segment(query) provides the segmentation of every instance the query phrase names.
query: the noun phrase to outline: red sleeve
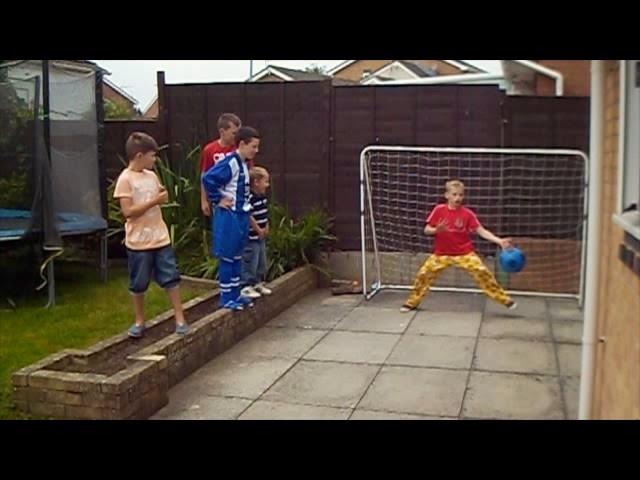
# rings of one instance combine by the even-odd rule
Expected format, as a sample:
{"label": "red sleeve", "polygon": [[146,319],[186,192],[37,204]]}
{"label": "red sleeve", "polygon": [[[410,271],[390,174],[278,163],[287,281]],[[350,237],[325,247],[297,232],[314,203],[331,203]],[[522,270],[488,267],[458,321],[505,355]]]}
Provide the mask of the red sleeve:
{"label": "red sleeve", "polygon": [[427,224],[433,227],[437,226],[438,222],[441,220],[442,216],[442,205],[437,205],[430,213],[427,218],[426,221]]}
{"label": "red sleeve", "polygon": [[467,223],[467,227],[469,232],[474,232],[480,227],[480,223],[477,218],[474,212],[468,209],[467,210],[467,214],[468,218]]}

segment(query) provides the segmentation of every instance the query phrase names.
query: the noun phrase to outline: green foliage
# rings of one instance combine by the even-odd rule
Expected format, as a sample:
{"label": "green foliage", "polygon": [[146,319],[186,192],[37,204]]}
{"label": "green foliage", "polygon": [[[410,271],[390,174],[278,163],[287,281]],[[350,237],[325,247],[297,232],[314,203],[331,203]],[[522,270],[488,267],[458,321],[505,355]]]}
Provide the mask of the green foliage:
{"label": "green foliage", "polygon": [[311,73],[316,73],[322,75],[326,75],[327,71],[326,67],[321,66],[314,63],[309,66],[305,68],[305,71]]}
{"label": "green foliage", "polygon": [[18,97],[12,83],[0,80],[0,174],[0,208],[30,209],[31,205],[28,178],[29,152],[33,144],[33,113],[25,101]]}
{"label": "green foliage", "polygon": [[333,220],[323,211],[315,209],[304,214],[297,219],[292,218],[285,207],[272,202],[269,208],[269,218],[270,232],[267,238],[268,264],[267,280],[271,280],[293,269],[308,264],[313,263],[321,249],[331,242],[335,241],[335,237],[329,233],[332,225]]}
{"label": "green foliage", "polygon": [[12,172],[8,178],[0,178],[0,208],[15,209],[29,209],[29,195],[26,169],[23,167],[19,167],[18,171]]}
{"label": "green foliage", "polygon": [[135,118],[137,114],[136,110],[131,108],[124,103],[120,102],[112,101],[108,99],[104,99],[104,119],[131,119]]}

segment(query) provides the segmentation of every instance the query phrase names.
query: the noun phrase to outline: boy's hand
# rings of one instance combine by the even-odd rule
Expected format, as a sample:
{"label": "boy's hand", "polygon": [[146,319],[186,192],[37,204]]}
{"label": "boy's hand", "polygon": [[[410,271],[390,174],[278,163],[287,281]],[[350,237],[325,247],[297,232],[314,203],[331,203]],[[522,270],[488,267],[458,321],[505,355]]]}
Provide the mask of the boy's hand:
{"label": "boy's hand", "polygon": [[227,197],[223,197],[219,203],[219,205],[218,206],[225,209],[229,209],[232,207],[233,203],[231,199]]}
{"label": "boy's hand", "polygon": [[168,192],[165,187],[161,187],[157,197],[156,200],[157,204],[160,205],[168,202]]}
{"label": "boy's hand", "polygon": [[211,208],[209,202],[201,202],[201,210],[204,216],[209,217],[211,216]]}
{"label": "boy's hand", "polygon": [[265,234],[264,232],[264,237],[268,236],[270,232],[270,230],[269,225],[267,225],[264,230]]}
{"label": "boy's hand", "polygon": [[435,228],[436,233],[439,233],[447,230],[448,228],[448,226],[446,220],[442,219],[436,226]]}
{"label": "boy's hand", "polygon": [[508,249],[512,247],[512,239],[510,238],[499,238],[499,244],[502,249]]}
{"label": "boy's hand", "polygon": [[258,236],[260,239],[264,239],[266,237],[267,233],[266,227],[265,229],[258,229]]}

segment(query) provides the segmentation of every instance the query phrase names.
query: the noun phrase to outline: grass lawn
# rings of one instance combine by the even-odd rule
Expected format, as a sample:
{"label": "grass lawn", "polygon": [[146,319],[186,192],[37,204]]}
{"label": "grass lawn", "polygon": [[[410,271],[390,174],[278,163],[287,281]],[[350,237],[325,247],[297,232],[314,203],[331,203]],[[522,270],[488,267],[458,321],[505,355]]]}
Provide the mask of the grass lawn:
{"label": "grass lawn", "polygon": [[[11,374],[21,368],[42,359],[51,354],[67,348],[85,348],[127,329],[133,320],[133,309],[127,288],[128,276],[125,267],[109,268],[109,280],[105,285],[99,281],[95,269],[74,264],[56,263],[56,306],[49,309],[43,308],[46,303],[45,293],[26,298],[19,302],[15,310],[10,309],[4,298],[0,300],[0,419],[30,418],[11,407]],[[147,320],[171,308],[170,303],[164,291],[153,283],[145,299],[145,311]],[[203,291],[183,288],[181,292],[184,303]]]}

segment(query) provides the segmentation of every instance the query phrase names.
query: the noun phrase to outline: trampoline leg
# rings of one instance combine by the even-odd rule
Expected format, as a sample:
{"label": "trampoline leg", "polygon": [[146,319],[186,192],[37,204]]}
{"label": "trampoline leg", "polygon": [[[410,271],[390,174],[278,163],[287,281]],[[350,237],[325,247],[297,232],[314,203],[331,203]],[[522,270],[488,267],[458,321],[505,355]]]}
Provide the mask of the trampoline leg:
{"label": "trampoline leg", "polygon": [[107,268],[108,252],[107,236],[106,232],[101,235],[100,244],[100,278],[103,283],[107,281]]}
{"label": "trampoline leg", "polygon": [[49,298],[47,303],[46,308],[48,308],[55,305],[55,281],[54,266],[54,262],[52,259],[47,266],[48,288],[48,296]]}

